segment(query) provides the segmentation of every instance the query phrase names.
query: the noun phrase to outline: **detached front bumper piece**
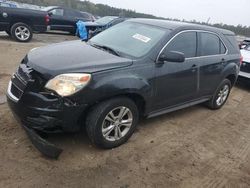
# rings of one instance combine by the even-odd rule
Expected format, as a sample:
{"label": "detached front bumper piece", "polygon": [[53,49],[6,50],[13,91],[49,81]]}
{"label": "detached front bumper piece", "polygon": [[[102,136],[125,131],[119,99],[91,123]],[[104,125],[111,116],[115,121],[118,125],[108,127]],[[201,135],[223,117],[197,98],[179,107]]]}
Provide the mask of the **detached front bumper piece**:
{"label": "detached front bumper piece", "polygon": [[58,159],[63,150],[50,143],[44,139],[40,136],[33,130],[24,125],[23,126],[23,127],[26,132],[32,143],[41,153],[47,157],[54,159]]}

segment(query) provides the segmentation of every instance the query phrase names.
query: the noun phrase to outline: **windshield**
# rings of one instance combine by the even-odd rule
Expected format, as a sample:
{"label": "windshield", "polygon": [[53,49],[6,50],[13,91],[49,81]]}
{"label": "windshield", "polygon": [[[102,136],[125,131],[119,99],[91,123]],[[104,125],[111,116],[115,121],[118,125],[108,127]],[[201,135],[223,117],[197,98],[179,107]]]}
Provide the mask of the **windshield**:
{"label": "windshield", "polygon": [[167,33],[171,31],[169,30],[160,28],[149,25],[131,22],[125,22],[114,26],[107,30],[97,35],[90,40],[90,43],[102,46],[106,46],[115,50],[118,52],[134,57],[138,58],[143,56],[147,54],[163,37]]}
{"label": "windshield", "polygon": [[115,19],[119,17],[111,16],[106,16],[108,17],[104,17],[99,19],[95,21],[97,24],[105,25],[109,23]]}

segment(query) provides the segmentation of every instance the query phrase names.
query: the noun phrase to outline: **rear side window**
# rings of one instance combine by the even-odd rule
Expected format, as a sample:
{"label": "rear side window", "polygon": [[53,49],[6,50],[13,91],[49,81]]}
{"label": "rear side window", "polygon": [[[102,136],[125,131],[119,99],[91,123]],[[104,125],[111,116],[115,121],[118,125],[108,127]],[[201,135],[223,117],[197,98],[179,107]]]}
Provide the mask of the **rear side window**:
{"label": "rear side window", "polygon": [[184,53],[185,57],[188,58],[194,57],[196,56],[197,46],[197,36],[196,32],[191,31],[189,32],[185,32],[178,35],[171,41],[164,51],[164,52],[175,51],[181,52]]}
{"label": "rear side window", "polygon": [[78,13],[77,15],[78,12],[71,10],[65,10],[65,15],[71,17],[78,17]]}
{"label": "rear side window", "polygon": [[214,34],[210,33],[206,33],[204,32],[199,34],[200,41],[199,46],[199,55],[202,56],[216,55],[220,54],[224,54],[226,51],[226,49],[224,45],[218,36]]}
{"label": "rear side window", "polygon": [[64,14],[64,10],[62,9],[54,9],[50,11],[53,15],[59,16],[63,16]]}

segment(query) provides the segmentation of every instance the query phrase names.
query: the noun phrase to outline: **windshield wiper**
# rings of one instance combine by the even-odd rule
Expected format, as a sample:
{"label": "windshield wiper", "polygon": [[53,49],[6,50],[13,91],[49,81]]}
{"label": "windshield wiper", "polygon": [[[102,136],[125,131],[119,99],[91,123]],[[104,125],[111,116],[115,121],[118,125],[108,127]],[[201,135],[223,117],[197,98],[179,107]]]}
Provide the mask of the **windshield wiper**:
{"label": "windshield wiper", "polygon": [[120,57],[121,55],[119,52],[112,48],[104,45],[102,45],[90,43],[90,45],[99,49],[102,49],[111,53],[115,55]]}

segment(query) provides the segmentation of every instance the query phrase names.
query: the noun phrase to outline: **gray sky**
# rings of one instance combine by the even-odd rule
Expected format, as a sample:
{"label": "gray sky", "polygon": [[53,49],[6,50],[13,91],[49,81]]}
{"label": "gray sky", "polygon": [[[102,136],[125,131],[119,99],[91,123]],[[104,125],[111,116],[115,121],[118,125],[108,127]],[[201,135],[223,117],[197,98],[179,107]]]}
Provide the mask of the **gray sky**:
{"label": "gray sky", "polygon": [[114,7],[135,10],[139,12],[152,14],[157,16],[190,20],[206,21],[210,16],[211,20],[210,23],[223,23],[235,25],[239,25],[238,24],[250,26],[250,15],[249,17],[250,0],[90,0],[91,2],[96,3],[100,3],[109,5]]}

